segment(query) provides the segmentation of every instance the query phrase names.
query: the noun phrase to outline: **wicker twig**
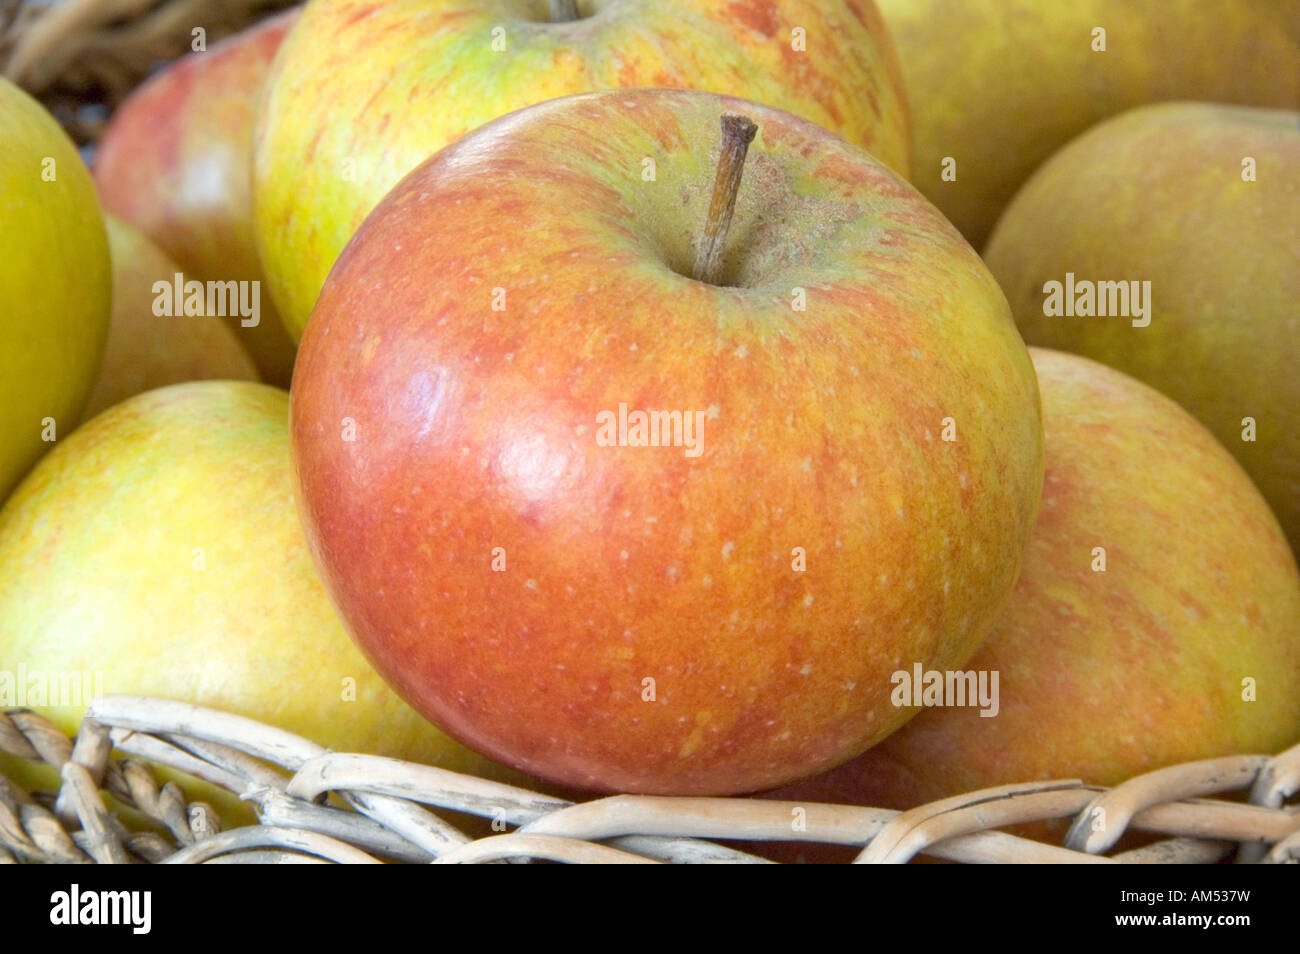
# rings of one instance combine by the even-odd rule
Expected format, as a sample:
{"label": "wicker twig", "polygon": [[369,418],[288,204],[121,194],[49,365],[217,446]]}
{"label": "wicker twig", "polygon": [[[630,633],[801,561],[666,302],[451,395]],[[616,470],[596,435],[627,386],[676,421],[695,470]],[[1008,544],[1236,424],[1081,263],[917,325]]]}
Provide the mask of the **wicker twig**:
{"label": "wicker twig", "polygon": [[516,833],[484,838],[461,847],[439,859],[437,863],[478,863],[522,857],[528,857],[543,860],[575,863],[656,864],[655,860],[603,845],[584,841],[553,836]]}
{"label": "wicker twig", "polygon": [[999,787],[943,800],[902,813],[885,826],[857,858],[856,863],[905,863],[927,846],[960,835],[998,826],[1072,815],[1091,800],[1091,793],[1076,780]]}
{"label": "wicker twig", "polygon": [[[1300,861],[1300,814],[1286,804],[1300,783],[1300,746],[1273,758],[1240,755],[1153,771],[1108,791],[1070,780],[1005,786],[951,798],[902,813],[875,808],[743,798],[606,797],[578,804],[502,783],[377,756],[330,752],[303,738],[245,718],[168,700],[116,696],[94,701],[74,744],[34,711],[0,712],[0,749],[59,767],[63,784],[58,794],[23,792],[0,775],[0,861],[217,863],[404,862],[477,863],[526,860],[589,862],[763,863],[767,860],[717,841],[816,842],[860,847],[859,862],[902,863],[922,854],[962,862],[1121,863],[1206,863],[1223,860],[1242,844],[1261,847],[1254,861]],[[220,818],[204,802],[187,803],[176,783],[158,784],[142,757],[224,787],[254,804],[261,823],[221,832]],[[1066,847],[1026,839],[996,829],[1026,822],[1074,816]],[[165,830],[136,833],[103,804],[97,784]],[[475,840],[429,809],[476,814],[493,821],[493,835]],[[1156,833],[1162,840],[1108,857],[1104,854],[1129,830]],[[1250,789],[1253,805],[1204,796]],[[111,753],[128,752],[136,758],[111,759]]]}
{"label": "wicker twig", "polygon": [[[61,769],[66,780],[68,765],[77,765],[87,774],[86,784],[92,790],[98,789],[102,783],[112,745],[108,729],[92,720],[88,719],[83,721],[68,761]],[[55,806],[55,814],[67,824],[76,817],[76,806],[72,805],[70,796],[77,789],[64,785]]]}
{"label": "wicker twig", "polygon": [[225,832],[186,848],[166,859],[165,863],[177,864],[202,862],[229,851],[268,847],[278,847],[314,855],[340,863],[376,864],[378,859],[346,843],[314,832],[260,825],[240,828]]}
{"label": "wicker twig", "polygon": [[1115,855],[1113,860],[1129,864],[1211,864],[1221,861],[1231,853],[1235,846],[1233,842],[1184,838],[1175,838],[1156,842],[1145,846]]}
{"label": "wicker twig", "polygon": [[1229,758],[1201,761],[1154,771],[1099,795],[1078,815],[1067,834],[1066,843],[1068,847],[1093,853],[1109,850],[1119,839],[1137,813],[1146,808],[1168,801],[1173,793],[1188,797],[1220,793],[1250,786],[1269,760],[1264,756],[1240,756]]}
{"label": "wicker twig", "polygon": [[203,864],[331,864],[327,859],[312,855],[305,855],[297,852],[262,849],[233,852],[209,859]]}
{"label": "wicker twig", "polygon": [[110,112],[159,64],[191,51],[195,28],[203,28],[207,46],[294,2],[290,0],[62,0],[54,4],[0,0],[0,73],[25,88],[49,107],[79,143],[96,141]]}
{"label": "wicker twig", "polygon": [[1300,862],[1300,831],[1297,832],[1278,842],[1273,847],[1263,859],[1264,863],[1295,863]]}
{"label": "wicker twig", "polygon": [[[121,837],[122,833],[106,810],[90,772],[76,762],[70,761],[64,765],[62,773],[63,784],[59,794],[59,801],[71,811],[80,831],[85,834],[86,840],[79,844],[82,850],[98,863],[129,863],[129,857]],[[56,815],[66,825],[69,820]]]}
{"label": "wicker twig", "polygon": [[[1255,804],[1271,808],[1280,808],[1286,799],[1295,795],[1300,789],[1300,744],[1281,753],[1260,772],[1251,790],[1250,801]],[[1243,844],[1237,859],[1239,863],[1253,863],[1263,860],[1267,848],[1261,844]]]}
{"label": "wicker twig", "polygon": [[0,37],[5,36],[11,28],[16,20],[22,4],[22,0],[0,0]]}

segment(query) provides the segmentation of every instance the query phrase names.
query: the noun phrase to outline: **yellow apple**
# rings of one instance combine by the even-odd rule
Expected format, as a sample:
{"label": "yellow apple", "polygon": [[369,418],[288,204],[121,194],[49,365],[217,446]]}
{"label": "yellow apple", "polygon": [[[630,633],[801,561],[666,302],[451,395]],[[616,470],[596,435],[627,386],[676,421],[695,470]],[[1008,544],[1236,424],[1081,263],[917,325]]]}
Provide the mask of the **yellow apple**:
{"label": "yellow apple", "polygon": [[[878,0],[902,61],[913,121],[913,182],[980,249],[1002,210],[1033,170],[1061,145],[1104,118],[1145,103],[1175,99],[1200,99],[1263,106],[1293,107],[1300,99],[1300,2],[1293,0],[990,0]],[[955,161],[955,179],[945,179],[945,157]]]}
{"label": "yellow apple", "polygon": [[87,418],[133,395],[170,384],[207,379],[259,380],[256,367],[229,327],[219,317],[155,315],[155,282],[172,283],[180,268],[137,229],[109,215],[106,219],[113,267],[113,311],[106,352],[99,379],[85,410]]}
{"label": "yellow apple", "polygon": [[[1300,255],[1300,112],[1207,104],[1161,104],[1133,110],[1098,125],[1051,157],[1016,196],[989,242],[984,256],[1007,296],[1027,342],[1082,354],[1127,372],[1183,404],[1234,454],[1274,509],[1295,550],[1300,553]],[[1125,311],[1123,290],[1129,291],[1129,314],[1102,315],[1101,282],[1122,283],[1105,286],[1105,312]]]}
{"label": "yellow apple", "polygon": [[[196,382],[163,388],[126,400],[77,430],[41,461],[0,511],[0,688],[25,697],[0,698],[0,705],[27,704],[69,733],[77,728],[89,692],[157,695],[231,711],[301,734],[333,749],[388,755],[492,777],[519,779],[454,742],[404,704],[379,678],[349,639],[317,576],[296,511],[290,465],[287,393],[267,385],[243,382]],[[204,786],[190,791],[213,798]]]}
{"label": "yellow apple", "polygon": [[14,85],[0,77],[0,492],[0,502],[38,458],[77,425],[98,373],[109,327],[111,289],[109,252],[102,216],[90,177],[71,141],[45,109]]}
{"label": "yellow apple", "polygon": [[[305,6],[273,63],[257,122],[254,164],[254,211],[257,244],[276,306],[295,340],[299,339],[327,275],[343,248],[370,211],[404,175],[450,142],[491,120],[523,107],[569,94],[610,88],[683,87],[729,94],[775,106],[815,122],[869,150],[903,176],[908,173],[909,147],[902,79],[892,44],[872,0],[555,0],[549,5],[541,0],[318,0]],[[635,170],[640,177],[657,173],[640,155]]]}

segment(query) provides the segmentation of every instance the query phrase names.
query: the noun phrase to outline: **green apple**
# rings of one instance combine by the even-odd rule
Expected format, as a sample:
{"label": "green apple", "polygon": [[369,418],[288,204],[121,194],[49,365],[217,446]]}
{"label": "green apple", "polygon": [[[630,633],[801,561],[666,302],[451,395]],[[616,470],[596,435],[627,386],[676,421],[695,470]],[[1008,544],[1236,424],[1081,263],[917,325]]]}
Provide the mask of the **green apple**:
{"label": "green apple", "polygon": [[448,739],[392,693],[354,647],[319,581],[296,513],[289,455],[288,394],[260,383],[208,381],[170,386],[127,399],[78,429],[41,461],[0,511],[0,688],[26,697],[0,699],[0,705],[27,704],[68,732],[75,731],[89,693],[154,694],[222,709],[296,732],[330,748],[399,757],[492,777],[512,776]]}
{"label": "green apple", "polygon": [[253,362],[229,326],[218,317],[157,315],[154,310],[158,300],[154,285],[159,282],[172,285],[180,267],[153,244],[142,232],[110,215],[106,219],[113,269],[113,310],[106,352],[100,375],[84,414],[88,418],[130,396],[170,384],[207,379],[258,381],[259,377]]}
{"label": "green apple", "polygon": [[111,285],[109,249],[101,212],[90,177],[71,141],[44,108],[13,84],[0,77],[0,291],[0,502],[53,442],[72,431],[80,419],[102,361],[110,321]]}
{"label": "green apple", "polygon": [[[255,108],[273,56],[297,13],[295,8],[205,50],[185,55],[142,84],[115,112],[99,144],[94,165],[95,182],[106,210],[138,227],[183,268],[188,279],[261,282],[263,277],[253,238],[251,183],[252,144]],[[263,378],[274,385],[288,387],[296,348],[265,293],[256,324],[240,316],[225,316],[231,328],[252,356]]]}
{"label": "green apple", "polygon": [[[933,206],[869,153],[814,124],[768,106],[693,90],[641,89],[585,93],[529,107],[472,132],[422,164],[368,218],[332,271],[303,339],[293,385],[292,437],[305,523],[327,585],[367,657],[410,702],[468,745],[522,770],[573,787],[680,794],[731,794],[780,784],[851,758],[913,714],[890,706],[890,675],[904,659],[958,666],[976,649],[1010,590],[1033,520],[1043,477],[1035,374],[1001,293],[977,256]],[[758,124],[742,177],[736,166],[743,120],[718,121],[730,113]],[[656,180],[643,178],[643,156],[655,160]]]}
{"label": "green apple", "polygon": [[258,123],[254,179],[257,242],[276,305],[295,341],[301,333],[330,268],[363,219],[398,180],[430,155],[471,129],[521,107],[572,93],[607,88],[647,86],[699,88],[760,101],[808,118],[868,149],[906,176],[909,150],[902,81],[891,41],[871,0],[760,0],[583,0],[548,4],[538,0],[319,0],[306,6],[275,61]]}
{"label": "green apple", "polygon": [[[1263,106],[1292,107],[1300,101],[1300,3],[1295,0],[1010,0],[878,0],[897,45],[907,83],[914,135],[913,182],[980,249],[1000,213],[1035,168],[1061,145],[1099,121],[1132,107],[1159,100],[1200,99]],[[955,161],[955,179],[945,179],[945,157]]]}
{"label": "green apple", "polygon": [[[1052,157],[1025,186],[1008,209],[986,248],[985,258],[1006,293],[1028,342],[1083,354],[1123,370],[1174,398],[1209,428],[1243,465],[1274,509],[1294,548],[1300,553],[1300,271],[1300,193],[1295,180],[1300,164],[1300,112],[1201,104],[1164,104],[1131,111],[1097,126]],[[1148,288],[1145,317],[1078,317],[1091,282],[1129,282],[1130,298]],[[1106,311],[1123,310],[1123,300],[1107,292]]]}
{"label": "green apple", "polygon": [[[820,777],[772,793],[772,797],[902,808],[1009,782],[1069,778],[1107,786],[1165,765],[1232,754],[1277,752],[1300,740],[1300,575],[1275,518],[1246,475],[1213,436],[1175,403],[1122,373],[1076,355],[1031,348],[1042,396],[1047,465],[1043,499],[1022,571],[1008,605],[966,670],[998,674],[998,701],[988,717],[979,706],[930,708],[860,758]],[[802,849],[804,857],[824,859],[828,852]]]}

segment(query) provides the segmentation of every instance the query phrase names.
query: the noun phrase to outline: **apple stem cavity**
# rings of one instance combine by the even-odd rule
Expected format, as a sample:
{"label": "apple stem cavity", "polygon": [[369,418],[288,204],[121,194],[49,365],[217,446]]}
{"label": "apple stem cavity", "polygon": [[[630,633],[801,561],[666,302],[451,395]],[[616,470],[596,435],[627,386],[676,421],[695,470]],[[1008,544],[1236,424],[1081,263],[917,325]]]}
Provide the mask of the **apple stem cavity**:
{"label": "apple stem cavity", "polygon": [[748,117],[726,113],[721,119],[722,143],[712,195],[702,238],[697,250],[692,276],[698,281],[716,285],[720,283],[726,238],[731,224],[749,146],[757,132],[758,126]]}
{"label": "apple stem cavity", "polygon": [[580,19],[580,15],[577,6],[577,0],[550,0],[550,16],[551,22],[568,22]]}

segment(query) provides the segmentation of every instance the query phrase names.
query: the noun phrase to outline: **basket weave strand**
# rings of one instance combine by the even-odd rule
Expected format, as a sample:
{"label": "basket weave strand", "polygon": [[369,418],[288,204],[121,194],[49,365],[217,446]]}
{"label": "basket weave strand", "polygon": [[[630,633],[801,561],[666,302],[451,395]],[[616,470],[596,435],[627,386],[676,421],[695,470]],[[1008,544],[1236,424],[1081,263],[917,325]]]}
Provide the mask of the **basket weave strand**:
{"label": "basket weave strand", "polygon": [[155,68],[192,50],[195,29],[202,28],[206,47],[276,11],[292,5],[297,0],[57,0],[0,0],[0,74],[26,89],[46,105],[79,144],[97,142],[111,112]]}
{"label": "basket weave strand", "polygon": [[[0,750],[20,758],[47,763],[61,772],[58,793],[25,792],[0,774],[0,862],[135,863],[483,862],[537,860],[589,863],[764,863],[768,860],[719,841],[824,843],[862,847],[858,863],[905,863],[920,855],[966,863],[1204,863],[1222,860],[1300,862],[1300,811],[1288,802],[1300,788],[1300,745],[1277,755],[1211,759],[1153,771],[1109,790],[1067,779],[1007,785],[946,799],[901,813],[884,809],[758,799],[615,795],[580,803],[438,768],[371,755],[331,752],[305,738],[238,716],[171,700],[108,695],[92,703],[73,741],[37,713],[19,709],[0,713]],[[159,784],[144,759],[230,790],[256,807],[260,823],[224,831],[212,805],[187,801],[176,783]],[[997,829],[1052,818],[1073,818],[1064,846],[1032,841]],[[474,839],[430,809],[472,814],[493,821],[493,834]],[[135,830],[105,806],[101,790],[145,817],[157,830]],[[1136,849],[1107,854],[1129,830],[1156,834],[1160,840]],[[1248,792],[1249,803],[1212,797]]]}

